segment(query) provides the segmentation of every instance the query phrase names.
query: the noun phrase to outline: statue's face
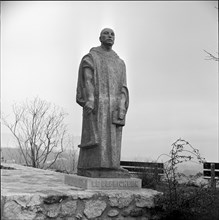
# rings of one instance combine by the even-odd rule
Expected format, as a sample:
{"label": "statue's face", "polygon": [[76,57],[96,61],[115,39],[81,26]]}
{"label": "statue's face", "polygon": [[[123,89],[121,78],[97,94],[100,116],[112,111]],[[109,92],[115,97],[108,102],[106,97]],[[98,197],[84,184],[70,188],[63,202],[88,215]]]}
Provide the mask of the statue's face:
{"label": "statue's face", "polygon": [[114,44],[115,36],[115,34],[113,30],[108,28],[106,28],[102,30],[100,35],[100,39],[101,43],[111,46]]}

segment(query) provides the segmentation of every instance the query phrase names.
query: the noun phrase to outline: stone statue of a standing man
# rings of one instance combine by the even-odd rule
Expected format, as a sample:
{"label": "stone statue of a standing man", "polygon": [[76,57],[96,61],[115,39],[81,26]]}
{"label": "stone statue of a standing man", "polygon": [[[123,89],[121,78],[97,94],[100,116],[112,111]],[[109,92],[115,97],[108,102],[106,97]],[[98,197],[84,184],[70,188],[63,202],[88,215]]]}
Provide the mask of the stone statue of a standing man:
{"label": "stone statue of a standing man", "polygon": [[124,61],[112,50],[115,38],[114,30],[106,28],[101,31],[99,39],[102,45],[100,46],[92,48],[89,53],[82,58],[79,69],[76,100],[79,105],[83,107],[83,120],[81,141],[78,165],[78,175],[82,176],[93,177],[128,178],[129,175],[127,170],[120,168],[121,141],[122,137],[122,129],[125,124],[125,115],[126,115],[129,103],[129,96],[126,81],[126,70]]}

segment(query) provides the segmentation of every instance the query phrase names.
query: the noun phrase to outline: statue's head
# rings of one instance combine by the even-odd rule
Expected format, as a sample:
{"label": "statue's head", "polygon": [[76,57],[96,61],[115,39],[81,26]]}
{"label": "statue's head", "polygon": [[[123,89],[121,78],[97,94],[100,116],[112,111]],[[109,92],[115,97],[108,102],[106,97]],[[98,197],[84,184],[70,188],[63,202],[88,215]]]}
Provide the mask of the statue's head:
{"label": "statue's head", "polygon": [[115,38],[115,34],[113,30],[109,28],[105,28],[101,31],[99,39],[101,43],[102,44],[108,46],[112,46],[114,43]]}

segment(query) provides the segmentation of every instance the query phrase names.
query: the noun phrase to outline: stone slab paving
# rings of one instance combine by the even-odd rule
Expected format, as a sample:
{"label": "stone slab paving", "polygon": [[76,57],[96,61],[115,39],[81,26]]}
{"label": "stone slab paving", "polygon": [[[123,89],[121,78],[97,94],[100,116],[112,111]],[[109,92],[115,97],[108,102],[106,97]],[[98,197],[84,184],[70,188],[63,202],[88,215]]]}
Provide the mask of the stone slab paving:
{"label": "stone slab paving", "polygon": [[1,220],[32,220],[55,219],[61,220],[86,219],[148,219],[152,218],[149,209],[153,209],[154,205],[154,197],[160,193],[154,190],[149,189],[131,190],[85,190],[64,184],[64,174],[48,170],[45,170],[28,167],[15,164],[6,164],[2,163],[3,166],[14,168],[14,170],[10,169],[1,169]]}

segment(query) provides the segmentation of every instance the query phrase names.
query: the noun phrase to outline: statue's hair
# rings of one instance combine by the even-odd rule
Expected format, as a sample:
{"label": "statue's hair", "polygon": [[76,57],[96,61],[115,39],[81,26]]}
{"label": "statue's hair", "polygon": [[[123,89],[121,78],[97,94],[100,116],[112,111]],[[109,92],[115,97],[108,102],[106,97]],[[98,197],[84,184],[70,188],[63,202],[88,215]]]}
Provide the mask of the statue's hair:
{"label": "statue's hair", "polygon": [[100,35],[101,36],[103,32],[107,29],[109,29],[113,31],[114,33],[114,30],[110,28],[105,28],[101,30]]}

